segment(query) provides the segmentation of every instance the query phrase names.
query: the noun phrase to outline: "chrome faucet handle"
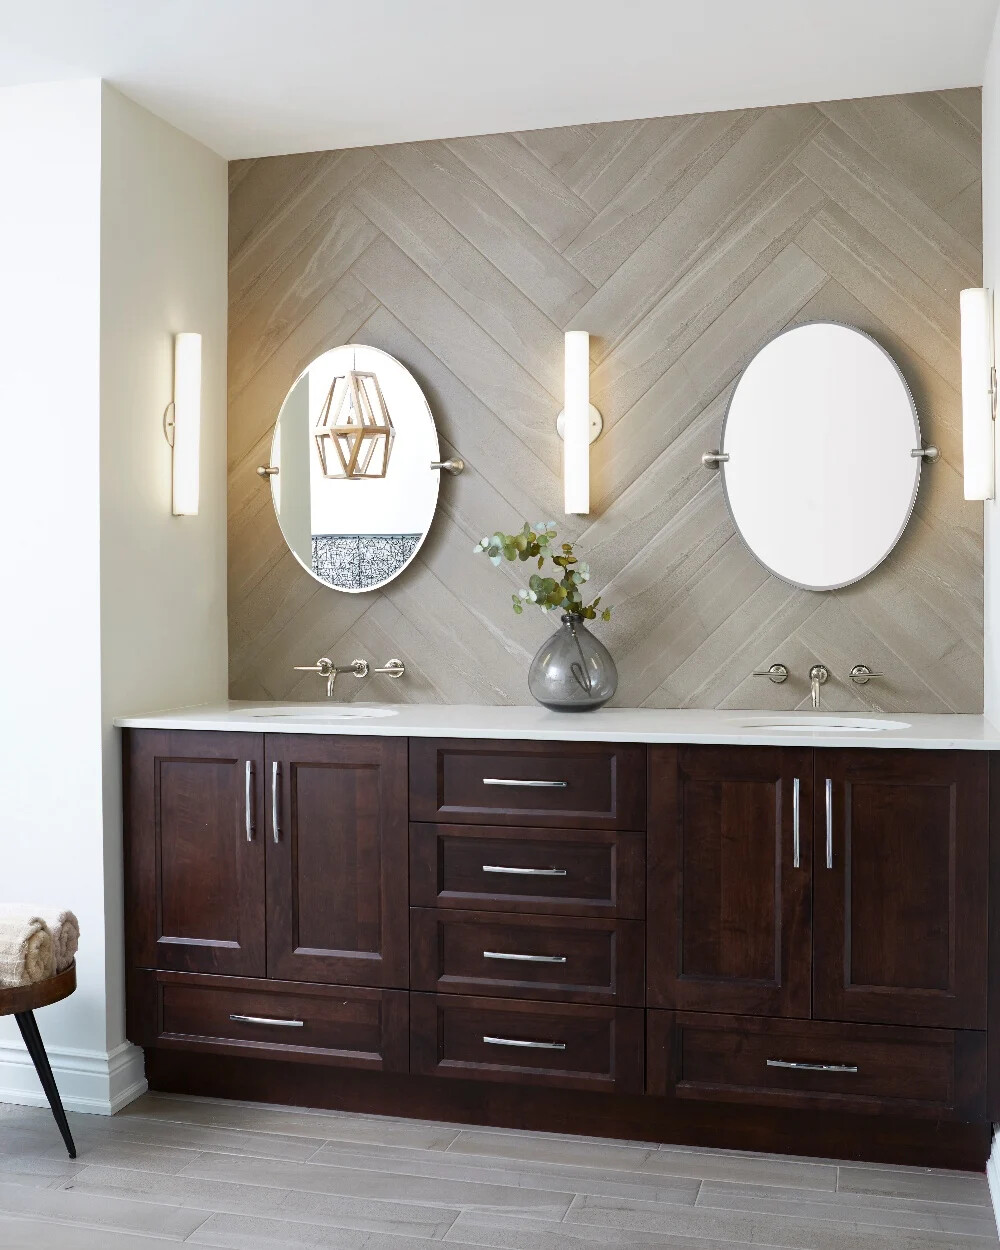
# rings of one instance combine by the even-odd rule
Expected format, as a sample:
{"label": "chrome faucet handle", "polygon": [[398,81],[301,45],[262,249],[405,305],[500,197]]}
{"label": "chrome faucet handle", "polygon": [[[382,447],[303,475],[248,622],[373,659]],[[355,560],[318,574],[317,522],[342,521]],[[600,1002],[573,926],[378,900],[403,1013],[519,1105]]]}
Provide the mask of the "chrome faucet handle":
{"label": "chrome faucet handle", "polygon": [[306,666],[294,666],[294,671],[302,671],[315,672],[324,677],[329,677],[334,669],[333,662],[327,657],[321,657],[315,664]]}
{"label": "chrome faucet handle", "polygon": [[392,658],[385,662],[385,666],[372,670],[376,674],[383,674],[397,679],[403,676],[405,672],[405,666],[402,661],[397,658]]}
{"label": "chrome faucet handle", "polygon": [[865,685],[871,678],[881,678],[883,674],[872,671],[866,664],[857,664],[852,667],[849,676],[853,682],[858,685]]}
{"label": "chrome faucet handle", "polygon": [[780,663],[774,663],[764,670],[754,670],[751,675],[767,677],[773,684],[782,684],[787,680],[789,675],[787,667]]}

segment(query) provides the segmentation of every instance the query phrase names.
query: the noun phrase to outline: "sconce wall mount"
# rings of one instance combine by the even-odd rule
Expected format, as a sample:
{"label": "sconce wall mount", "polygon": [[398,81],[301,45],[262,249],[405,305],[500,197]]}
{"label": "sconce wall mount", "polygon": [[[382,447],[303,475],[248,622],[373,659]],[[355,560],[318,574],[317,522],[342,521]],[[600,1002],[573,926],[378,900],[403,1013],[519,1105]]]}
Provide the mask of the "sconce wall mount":
{"label": "sconce wall mount", "polygon": [[183,332],[174,335],[173,395],[164,412],[163,421],[164,435],[172,451],[172,511],[175,516],[197,515],[199,510],[202,365],[202,337],[199,333]]}

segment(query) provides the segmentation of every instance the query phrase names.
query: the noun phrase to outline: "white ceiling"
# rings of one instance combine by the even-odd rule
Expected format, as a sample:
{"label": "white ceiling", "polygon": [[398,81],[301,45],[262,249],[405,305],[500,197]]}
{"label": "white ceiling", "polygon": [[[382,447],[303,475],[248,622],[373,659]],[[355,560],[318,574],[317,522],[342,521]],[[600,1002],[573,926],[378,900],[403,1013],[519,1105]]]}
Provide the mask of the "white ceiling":
{"label": "white ceiling", "polygon": [[138,102],[229,158],[532,128],[737,107],[979,85],[998,0],[167,0],[0,0],[0,84],[103,76]]}

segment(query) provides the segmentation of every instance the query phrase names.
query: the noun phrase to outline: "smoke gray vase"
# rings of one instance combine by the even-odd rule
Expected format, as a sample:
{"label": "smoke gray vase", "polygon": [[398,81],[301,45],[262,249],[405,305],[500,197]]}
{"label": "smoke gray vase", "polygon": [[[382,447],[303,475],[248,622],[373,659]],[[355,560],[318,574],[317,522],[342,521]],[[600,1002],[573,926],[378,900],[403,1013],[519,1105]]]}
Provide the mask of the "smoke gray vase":
{"label": "smoke gray vase", "polygon": [[614,696],[618,679],[616,666],[608,650],[587,628],[581,615],[564,614],[561,618],[561,627],[548,638],[533,658],[528,675],[528,686],[533,699],[555,711],[584,711],[600,707]]}

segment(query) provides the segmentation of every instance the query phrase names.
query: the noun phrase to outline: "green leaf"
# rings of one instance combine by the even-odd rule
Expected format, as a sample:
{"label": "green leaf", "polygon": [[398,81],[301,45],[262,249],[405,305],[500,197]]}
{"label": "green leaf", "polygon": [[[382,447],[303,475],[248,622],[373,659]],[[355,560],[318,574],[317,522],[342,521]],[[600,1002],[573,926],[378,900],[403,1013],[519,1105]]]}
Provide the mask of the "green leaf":
{"label": "green leaf", "polygon": [[611,618],[611,608],[605,608],[601,614],[601,619],[608,622]]}

